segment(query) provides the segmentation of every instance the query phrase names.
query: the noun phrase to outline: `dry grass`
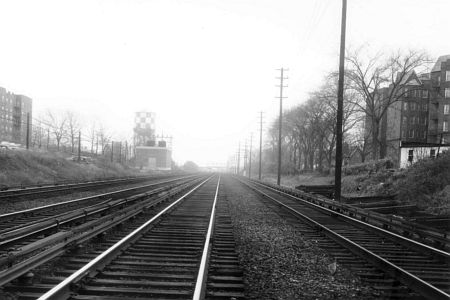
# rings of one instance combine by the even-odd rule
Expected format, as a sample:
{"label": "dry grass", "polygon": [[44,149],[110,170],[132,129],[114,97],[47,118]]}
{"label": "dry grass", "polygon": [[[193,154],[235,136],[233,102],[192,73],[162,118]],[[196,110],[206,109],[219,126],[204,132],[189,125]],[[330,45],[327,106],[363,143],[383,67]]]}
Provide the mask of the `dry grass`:
{"label": "dry grass", "polygon": [[32,151],[5,151],[0,153],[0,185],[15,186],[22,184],[27,185],[42,183],[52,183],[55,181],[62,181],[66,180],[75,181],[91,180],[112,177],[137,175],[135,171],[116,163],[111,163],[101,160],[97,160],[89,164],[79,164],[68,159],[68,156],[59,153]]}

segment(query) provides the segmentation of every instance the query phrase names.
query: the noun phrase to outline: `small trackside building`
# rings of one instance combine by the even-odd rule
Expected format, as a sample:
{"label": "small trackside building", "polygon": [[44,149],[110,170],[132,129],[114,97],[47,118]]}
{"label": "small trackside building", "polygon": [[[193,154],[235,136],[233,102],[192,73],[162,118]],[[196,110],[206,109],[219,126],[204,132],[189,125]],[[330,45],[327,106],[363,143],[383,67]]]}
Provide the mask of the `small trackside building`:
{"label": "small trackside building", "polygon": [[422,159],[429,158],[434,158],[444,151],[450,151],[450,144],[427,143],[409,142],[401,142],[400,147],[400,156],[399,160],[400,164],[400,168],[406,168],[418,161]]}
{"label": "small trackside building", "polygon": [[171,151],[168,147],[137,146],[136,147],[136,166],[141,169],[158,170],[171,170]]}

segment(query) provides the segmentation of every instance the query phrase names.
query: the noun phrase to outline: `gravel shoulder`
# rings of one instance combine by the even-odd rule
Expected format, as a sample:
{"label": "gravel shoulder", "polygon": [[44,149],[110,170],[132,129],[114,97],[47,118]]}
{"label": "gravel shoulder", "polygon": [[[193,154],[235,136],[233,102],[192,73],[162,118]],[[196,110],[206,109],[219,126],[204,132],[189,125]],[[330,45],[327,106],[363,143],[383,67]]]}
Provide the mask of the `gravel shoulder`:
{"label": "gravel shoulder", "polygon": [[317,247],[313,241],[305,240],[296,228],[264,205],[255,194],[230,177],[224,179],[225,189],[229,202],[235,237],[241,265],[244,269],[244,281],[246,285],[246,298],[251,299],[376,299],[374,292],[371,288],[363,285],[358,278],[348,270],[338,264],[337,272],[332,276],[327,267],[334,261],[325,251]]}

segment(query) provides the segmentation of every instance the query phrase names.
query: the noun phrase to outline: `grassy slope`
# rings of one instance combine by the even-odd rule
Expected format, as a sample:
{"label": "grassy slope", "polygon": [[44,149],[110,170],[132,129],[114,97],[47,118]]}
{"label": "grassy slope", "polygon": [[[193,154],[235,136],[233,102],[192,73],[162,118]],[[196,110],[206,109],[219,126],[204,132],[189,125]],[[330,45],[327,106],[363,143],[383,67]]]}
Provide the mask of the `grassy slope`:
{"label": "grassy slope", "polygon": [[[441,154],[439,158],[433,159],[428,159],[418,162],[407,169],[393,172],[382,170],[368,174],[371,172],[362,172],[356,175],[348,175],[343,177],[342,182],[342,193],[348,196],[379,195],[398,194],[398,199],[406,203],[410,203],[415,204],[431,213],[442,214],[450,214],[450,152],[446,152]],[[334,178],[329,176],[322,176],[318,174],[302,174],[304,175],[288,176],[282,178],[282,184],[291,187],[301,184],[311,185],[318,184],[330,184],[334,183]],[[264,179],[271,182],[276,182],[276,175],[266,175]]]}
{"label": "grassy slope", "polygon": [[81,164],[65,159],[68,157],[60,153],[52,153],[33,151],[4,151],[0,153],[0,185],[14,186],[22,184],[27,185],[32,184],[67,180],[76,181],[96,179],[111,177],[136,175],[136,172],[119,164],[113,164],[109,162],[98,160],[89,164]]}

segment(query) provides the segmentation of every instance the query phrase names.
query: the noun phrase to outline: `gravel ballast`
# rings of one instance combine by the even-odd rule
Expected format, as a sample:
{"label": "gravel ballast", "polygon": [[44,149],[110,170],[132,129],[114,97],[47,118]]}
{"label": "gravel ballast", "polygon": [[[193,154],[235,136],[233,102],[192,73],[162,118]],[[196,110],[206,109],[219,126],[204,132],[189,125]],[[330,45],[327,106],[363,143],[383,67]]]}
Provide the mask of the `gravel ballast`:
{"label": "gravel ballast", "polygon": [[327,267],[335,261],[325,251],[317,247],[313,241],[305,240],[296,228],[262,203],[256,194],[232,178],[224,178],[225,189],[230,205],[230,209],[240,262],[244,270],[244,281],[246,285],[246,298],[251,299],[376,299],[376,293],[369,287],[363,285],[358,278],[345,268],[338,264],[336,273],[332,276]]}

